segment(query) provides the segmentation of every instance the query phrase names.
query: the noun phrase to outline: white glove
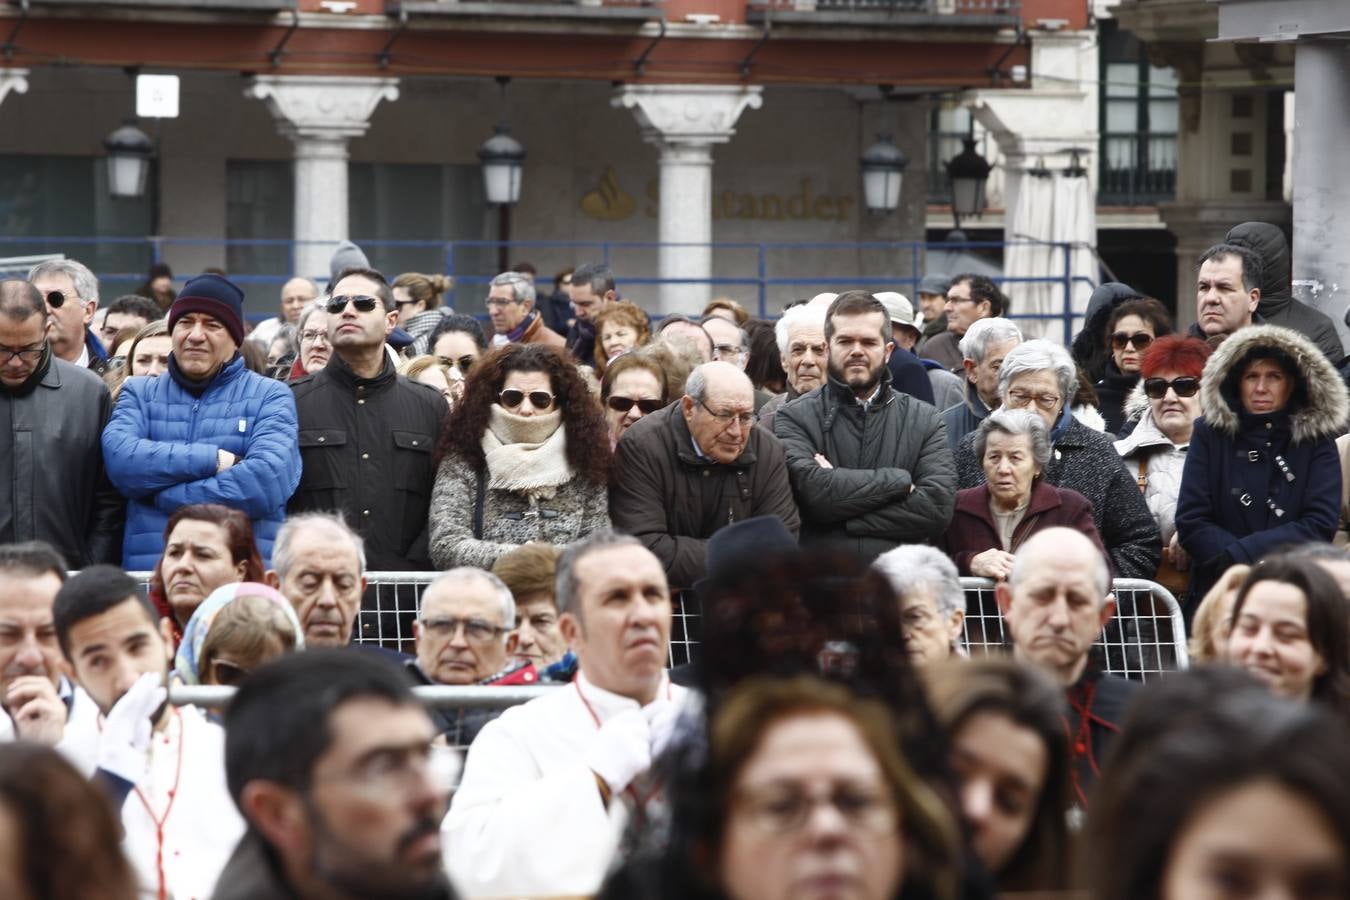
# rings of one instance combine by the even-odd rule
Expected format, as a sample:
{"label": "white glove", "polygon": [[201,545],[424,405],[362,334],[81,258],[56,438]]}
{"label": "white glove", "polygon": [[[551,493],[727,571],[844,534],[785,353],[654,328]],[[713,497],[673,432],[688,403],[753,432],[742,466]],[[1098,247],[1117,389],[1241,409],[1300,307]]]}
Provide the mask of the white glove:
{"label": "white glove", "polygon": [[652,758],[659,757],[670,744],[682,712],[680,705],[668,699],[659,699],[642,708],[642,712],[648,721],[651,735],[650,745]]}
{"label": "white glove", "polygon": [[138,784],[146,772],[153,731],[151,716],[167,699],[167,691],[160,674],[146,673],[117,701],[104,720],[96,767],[133,784]]}
{"label": "white glove", "polygon": [[651,728],[642,709],[630,709],[617,714],[603,724],[585,759],[586,766],[604,781],[615,795],[624,790],[637,776],[650,768],[652,760]]}

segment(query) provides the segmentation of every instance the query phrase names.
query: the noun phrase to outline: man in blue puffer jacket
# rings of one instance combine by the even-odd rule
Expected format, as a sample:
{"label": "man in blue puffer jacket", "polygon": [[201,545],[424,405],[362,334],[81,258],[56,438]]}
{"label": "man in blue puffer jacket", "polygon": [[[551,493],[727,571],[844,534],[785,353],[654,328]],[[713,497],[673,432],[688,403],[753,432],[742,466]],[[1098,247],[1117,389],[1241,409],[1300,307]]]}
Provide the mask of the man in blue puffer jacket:
{"label": "man in blue puffer jacket", "polygon": [[237,349],[244,339],[242,290],[222,276],[204,275],[189,280],[170,308],[168,322],[172,343],[168,373],[159,377],[128,377],[102,439],[108,476],[128,501],[122,565],[127,570],[152,570],[163,551],[163,531],[169,516],[182,505],[217,502],[240,510],[250,517],[263,563],[268,566],[272,544],[285,515],[285,504],[299,483],[301,468],[297,436],[297,417],[292,393],[283,383],[249,371]]}

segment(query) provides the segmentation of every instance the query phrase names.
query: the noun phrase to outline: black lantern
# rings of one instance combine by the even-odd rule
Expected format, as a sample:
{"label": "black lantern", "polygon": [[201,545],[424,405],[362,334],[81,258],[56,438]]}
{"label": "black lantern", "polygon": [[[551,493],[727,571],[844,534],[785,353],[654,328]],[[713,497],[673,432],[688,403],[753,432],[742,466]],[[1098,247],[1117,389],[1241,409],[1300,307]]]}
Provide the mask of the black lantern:
{"label": "black lantern", "polygon": [[511,136],[503,123],[494,128],[494,135],[479,148],[478,153],[482,166],[485,191],[488,202],[495,205],[512,205],[519,201],[523,161],[526,155],[523,146]]}
{"label": "black lantern", "polygon": [[109,189],[114,198],[141,198],[145,193],[150,163],[154,153],[154,145],[150,137],[138,128],[133,120],[126,120],[123,125],[112,132],[103,142],[107,153],[107,169]]}
{"label": "black lantern", "polygon": [[892,141],[890,135],[879,134],[877,142],[870,146],[863,154],[860,161],[864,198],[868,211],[877,214],[886,214],[894,211],[899,207],[904,170],[908,164],[908,158]]}
{"label": "black lantern", "polygon": [[993,166],[976,151],[974,137],[968,136],[963,139],[964,150],[945,165],[952,188],[952,208],[954,219],[959,223],[961,218],[981,215],[986,207],[986,183]]}

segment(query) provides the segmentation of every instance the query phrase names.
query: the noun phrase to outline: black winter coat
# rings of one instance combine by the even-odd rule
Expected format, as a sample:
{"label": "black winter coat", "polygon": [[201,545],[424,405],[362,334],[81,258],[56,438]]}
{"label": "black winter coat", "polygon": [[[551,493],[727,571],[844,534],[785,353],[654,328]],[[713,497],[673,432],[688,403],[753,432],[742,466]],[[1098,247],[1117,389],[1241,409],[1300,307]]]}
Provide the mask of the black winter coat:
{"label": "black winter coat", "polygon": [[[866,407],[855,398],[850,388],[833,377],[823,386],[782,407],[775,415],[774,428],[786,451],[788,470],[802,520],[801,543],[830,544],[870,559],[902,543],[924,543],[941,539],[952,517],[955,499],[955,472],[939,411],[890,387],[888,370],[883,369],[881,391]],[[813,457],[821,453],[834,468],[823,468]]]}
{"label": "black winter coat", "polygon": [[927,370],[916,355],[897,346],[892,353],[887,365],[891,372],[893,389],[908,394],[933,406],[934,394]]}
{"label": "black winter coat", "polygon": [[358,378],[336,352],[323,371],[293,382],[303,469],[300,483],[288,505],[288,512],[339,511],[363,538],[368,568],[375,571],[425,570],[431,568],[428,556],[428,512],[435,472],[431,461],[448,405],[435,389],[398,375],[388,358],[380,374],[371,379]]}
{"label": "black winter coat", "polygon": [[1107,434],[1119,437],[1126,423],[1124,408],[1125,402],[1131,392],[1139,382],[1140,374],[1124,374],[1118,370],[1113,360],[1108,360],[1105,365],[1105,374],[1094,386],[1098,399],[1098,407],[1105,422]]}
{"label": "black winter coat", "polygon": [[[1134,477],[1128,472],[1110,437],[1094,430],[1073,419],[1053,446],[1052,458],[1044,468],[1043,479],[1051,485],[1076,491],[1091,501],[1095,524],[1111,558],[1116,577],[1153,579],[1161,559],[1161,540],[1157,524],[1148,509]],[[955,455],[961,489],[986,483],[985,474],[974,452],[974,434],[969,434]]]}

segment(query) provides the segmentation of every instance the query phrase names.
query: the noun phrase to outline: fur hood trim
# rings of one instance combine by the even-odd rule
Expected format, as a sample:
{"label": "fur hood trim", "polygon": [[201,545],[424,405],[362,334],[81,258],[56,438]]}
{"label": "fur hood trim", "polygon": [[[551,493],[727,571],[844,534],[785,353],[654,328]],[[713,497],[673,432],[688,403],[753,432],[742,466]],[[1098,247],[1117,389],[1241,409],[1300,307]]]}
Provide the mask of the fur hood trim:
{"label": "fur hood trim", "polygon": [[1126,397],[1123,407],[1124,418],[1126,422],[1138,419],[1150,409],[1149,402],[1144,386],[1144,380],[1141,376],[1138,382]]}
{"label": "fur hood trim", "polygon": [[1290,415],[1291,438],[1296,443],[1342,435],[1350,407],[1346,386],[1337,371],[1314,344],[1298,332],[1278,326],[1261,325],[1241,328],[1221,344],[1208,359],[1203,372],[1200,392],[1202,413],[1206,422],[1218,431],[1235,438],[1240,426],[1239,409],[1224,394],[1225,384],[1258,348],[1272,348],[1293,360],[1307,402]]}

